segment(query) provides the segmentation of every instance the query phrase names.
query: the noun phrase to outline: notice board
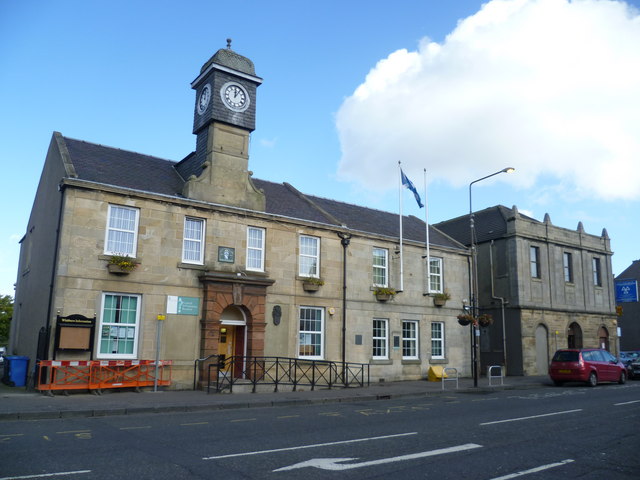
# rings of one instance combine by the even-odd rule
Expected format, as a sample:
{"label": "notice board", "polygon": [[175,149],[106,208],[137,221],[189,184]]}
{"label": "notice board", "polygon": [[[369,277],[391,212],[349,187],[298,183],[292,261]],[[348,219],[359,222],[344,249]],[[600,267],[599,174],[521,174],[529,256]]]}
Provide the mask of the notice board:
{"label": "notice board", "polygon": [[57,316],[55,342],[55,350],[91,351],[93,347],[93,343],[96,317],[91,318],[76,314],[65,317]]}

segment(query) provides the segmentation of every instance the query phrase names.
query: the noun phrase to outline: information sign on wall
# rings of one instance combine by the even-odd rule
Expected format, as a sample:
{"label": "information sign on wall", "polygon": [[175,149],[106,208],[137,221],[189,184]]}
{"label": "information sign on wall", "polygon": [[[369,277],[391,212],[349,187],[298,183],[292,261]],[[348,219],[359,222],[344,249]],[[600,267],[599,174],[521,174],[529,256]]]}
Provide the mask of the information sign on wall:
{"label": "information sign on wall", "polygon": [[616,298],[616,303],[631,302],[638,302],[638,288],[636,280],[619,280],[615,282]]}
{"label": "information sign on wall", "polygon": [[199,315],[199,298],[195,297],[171,296],[167,296],[167,314],[190,315]]}

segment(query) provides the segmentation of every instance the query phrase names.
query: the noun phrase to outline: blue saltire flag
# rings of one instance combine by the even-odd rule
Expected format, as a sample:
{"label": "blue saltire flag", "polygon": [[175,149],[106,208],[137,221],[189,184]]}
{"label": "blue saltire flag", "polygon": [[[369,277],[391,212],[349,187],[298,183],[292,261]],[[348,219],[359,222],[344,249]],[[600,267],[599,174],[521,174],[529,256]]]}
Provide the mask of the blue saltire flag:
{"label": "blue saltire flag", "polygon": [[414,185],[408,178],[401,169],[401,173],[402,185],[408,189],[413,193],[418,204],[420,208],[423,208],[424,206],[421,201],[421,199]]}

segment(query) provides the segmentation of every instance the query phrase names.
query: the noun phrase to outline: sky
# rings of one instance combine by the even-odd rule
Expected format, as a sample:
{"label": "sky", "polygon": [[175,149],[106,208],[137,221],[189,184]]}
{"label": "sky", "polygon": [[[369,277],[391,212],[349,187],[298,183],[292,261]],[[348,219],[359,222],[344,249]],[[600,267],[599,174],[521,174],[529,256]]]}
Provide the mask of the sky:
{"label": "sky", "polygon": [[[426,200],[430,224],[469,213],[469,183],[509,166],[516,172],[498,175],[472,185],[473,211],[501,204],[542,221],[546,212],[554,225],[575,230],[581,221],[587,233],[600,236],[605,228],[612,242],[614,275],[620,273],[640,257],[640,25],[640,0],[623,1],[596,0],[449,0],[339,1],[181,0],[87,2],[83,0],[0,0],[0,160],[2,167],[0,250],[0,295],[14,295],[19,249],[53,131],[65,136],[178,161],[196,148],[192,128],[195,93],[190,87],[205,62],[231,38],[233,50],[251,59],[264,83],[258,88],[256,129],[251,138],[249,166],[256,178],[291,184],[306,193],[392,212],[399,211],[399,164]],[[427,215],[404,189],[402,212],[424,219]]]}

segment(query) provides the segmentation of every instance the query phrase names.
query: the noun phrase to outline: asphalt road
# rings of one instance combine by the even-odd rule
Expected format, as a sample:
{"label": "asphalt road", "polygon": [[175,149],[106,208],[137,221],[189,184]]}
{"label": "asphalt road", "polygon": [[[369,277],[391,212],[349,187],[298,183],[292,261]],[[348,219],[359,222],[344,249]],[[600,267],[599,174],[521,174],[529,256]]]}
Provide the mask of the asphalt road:
{"label": "asphalt road", "polygon": [[504,480],[512,478],[535,479],[638,479],[640,470],[640,381],[623,385],[573,386],[475,394],[455,393],[434,397],[304,406],[278,409],[266,408],[174,414],[157,414],[27,421],[0,422],[0,480],[26,478],[113,479],[117,478],[156,479],[435,479]]}

